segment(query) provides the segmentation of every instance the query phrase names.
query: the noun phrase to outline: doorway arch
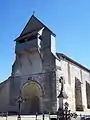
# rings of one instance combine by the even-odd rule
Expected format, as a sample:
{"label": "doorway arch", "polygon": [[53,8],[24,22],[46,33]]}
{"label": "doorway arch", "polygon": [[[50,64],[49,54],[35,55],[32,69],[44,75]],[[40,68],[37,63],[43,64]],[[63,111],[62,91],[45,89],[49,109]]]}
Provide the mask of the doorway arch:
{"label": "doorway arch", "polygon": [[40,83],[39,85],[36,81],[31,81],[27,83],[22,87],[21,92],[22,97],[24,101],[22,104],[22,107],[21,112],[24,114],[35,114],[37,113],[35,112],[40,113],[41,109],[40,106],[42,98],[42,93],[43,95],[42,91],[42,87],[41,89]]}

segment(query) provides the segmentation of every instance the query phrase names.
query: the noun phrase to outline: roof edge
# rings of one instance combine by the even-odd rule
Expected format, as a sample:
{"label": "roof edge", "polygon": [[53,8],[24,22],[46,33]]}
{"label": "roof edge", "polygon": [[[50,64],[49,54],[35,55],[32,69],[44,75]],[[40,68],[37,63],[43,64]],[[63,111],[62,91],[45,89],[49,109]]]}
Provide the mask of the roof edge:
{"label": "roof edge", "polygon": [[74,64],[87,71],[90,72],[90,69],[89,69],[81,64],[74,60],[62,53],[56,53],[59,58],[61,57],[67,59],[65,60],[69,61]]}
{"label": "roof edge", "polygon": [[25,34],[22,35],[22,34],[24,30],[28,24],[29,22],[32,18],[33,17],[37,20],[47,29],[54,35],[55,38],[56,36],[57,35],[53,32],[51,32],[53,31],[49,29],[41,20],[34,15],[32,15],[26,24],[20,35],[21,36],[23,36]]}

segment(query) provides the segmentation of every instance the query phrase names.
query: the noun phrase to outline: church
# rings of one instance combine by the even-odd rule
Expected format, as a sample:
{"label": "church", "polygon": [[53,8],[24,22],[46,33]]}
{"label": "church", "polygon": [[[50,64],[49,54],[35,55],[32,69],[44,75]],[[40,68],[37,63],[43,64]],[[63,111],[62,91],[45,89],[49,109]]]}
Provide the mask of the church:
{"label": "church", "polygon": [[[57,53],[55,44],[56,40],[56,35],[45,25],[36,17],[33,14],[30,19],[21,33],[19,37],[15,39],[15,60],[12,66],[11,76],[7,77],[9,78],[0,84],[0,112],[18,112],[18,98],[20,95],[22,99],[21,108],[21,114],[30,114],[41,113],[45,112],[46,113],[50,112],[52,113],[56,113],[61,102],[64,106],[64,102],[67,101],[69,104],[69,108],[71,112],[75,112],[79,114],[89,114],[90,112],[90,70],[62,53]],[[58,97],[60,93],[61,89],[61,85],[60,80],[62,77],[64,87],[63,89],[63,93],[64,97],[63,101]]]}

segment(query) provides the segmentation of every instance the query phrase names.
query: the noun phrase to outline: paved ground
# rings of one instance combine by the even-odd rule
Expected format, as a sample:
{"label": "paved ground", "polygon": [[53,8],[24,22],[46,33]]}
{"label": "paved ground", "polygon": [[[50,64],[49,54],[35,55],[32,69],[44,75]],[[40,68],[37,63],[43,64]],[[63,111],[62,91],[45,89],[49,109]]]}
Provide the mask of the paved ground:
{"label": "paved ground", "polygon": [[[21,116],[21,120],[36,120],[36,116],[33,116],[30,115],[26,116]],[[17,120],[17,116],[9,116],[7,117],[0,117],[0,120]],[[38,116],[37,115],[37,120],[43,120],[43,119],[42,115]],[[45,115],[45,120],[49,120],[49,115]]]}
{"label": "paved ground", "polygon": [[[34,115],[30,115],[26,116],[21,116],[21,120],[36,120],[36,116]],[[0,120],[18,120],[17,117],[18,116],[10,116],[6,117],[0,117]],[[44,120],[50,120],[50,117],[49,115],[45,115]],[[42,115],[38,115],[40,116],[37,116],[37,120],[43,120],[43,119]],[[70,120],[80,120],[80,117],[76,118],[78,119],[73,118]],[[54,115],[52,116],[51,117],[53,117],[58,118]]]}

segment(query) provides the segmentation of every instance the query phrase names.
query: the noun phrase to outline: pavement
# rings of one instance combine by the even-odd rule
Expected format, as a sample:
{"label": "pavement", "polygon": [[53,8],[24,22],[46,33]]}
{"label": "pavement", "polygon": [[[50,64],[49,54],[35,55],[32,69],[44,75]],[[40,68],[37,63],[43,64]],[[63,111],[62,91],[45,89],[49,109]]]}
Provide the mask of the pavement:
{"label": "pavement", "polygon": [[[21,120],[36,120],[36,116],[34,115],[29,115],[25,116],[21,116]],[[18,120],[18,117],[16,116],[10,116],[6,117],[0,117],[0,120]],[[43,119],[42,115],[38,115],[40,116],[37,116],[37,120],[43,120]],[[44,119],[47,120],[49,120],[49,115],[45,115]]]}
{"label": "pavement", "polygon": [[[37,119],[36,118],[36,116],[34,115],[25,115],[27,116],[23,115],[22,114],[21,119],[18,119],[18,116],[14,116],[2,117],[0,115],[0,120],[35,120],[43,120],[43,116],[42,115],[38,115],[37,118]],[[57,118],[57,116],[56,115],[52,115],[48,116],[50,115],[45,115],[44,120],[50,120],[50,118]],[[70,119],[72,120],[81,120],[80,117],[75,118],[77,119],[73,118]]]}

